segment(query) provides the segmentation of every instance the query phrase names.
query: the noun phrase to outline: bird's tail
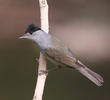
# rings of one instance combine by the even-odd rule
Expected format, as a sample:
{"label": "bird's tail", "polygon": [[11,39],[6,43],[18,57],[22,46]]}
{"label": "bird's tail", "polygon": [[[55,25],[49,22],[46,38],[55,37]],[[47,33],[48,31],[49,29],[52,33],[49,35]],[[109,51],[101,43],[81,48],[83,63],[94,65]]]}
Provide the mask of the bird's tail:
{"label": "bird's tail", "polygon": [[88,68],[83,64],[79,61],[78,60],[74,67],[81,73],[90,80],[98,86],[102,86],[102,84],[104,81],[102,77],[98,74],[94,72]]}

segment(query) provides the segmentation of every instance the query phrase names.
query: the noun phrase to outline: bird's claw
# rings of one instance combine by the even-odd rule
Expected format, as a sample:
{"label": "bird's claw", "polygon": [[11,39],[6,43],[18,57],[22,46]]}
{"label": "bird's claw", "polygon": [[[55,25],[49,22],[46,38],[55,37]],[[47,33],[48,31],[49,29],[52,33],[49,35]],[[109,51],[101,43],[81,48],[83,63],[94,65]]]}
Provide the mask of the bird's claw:
{"label": "bird's claw", "polygon": [[45,75],[43,74],[48,75],[48,70],[40,70],[39,75]]}

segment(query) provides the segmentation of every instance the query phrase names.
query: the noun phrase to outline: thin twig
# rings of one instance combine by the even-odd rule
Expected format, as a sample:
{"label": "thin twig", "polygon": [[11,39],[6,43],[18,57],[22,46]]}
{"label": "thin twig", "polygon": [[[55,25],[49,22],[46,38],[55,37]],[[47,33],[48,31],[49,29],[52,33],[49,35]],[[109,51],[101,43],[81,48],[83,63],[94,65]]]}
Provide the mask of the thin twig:
{"label": "thin twig", "polygon": [[[38,69],[38,73],[37,82],[34,95],[33,100],[42,100],[43,93],[46,79],[47,75],[48,74],[40,75],[39,74],[41,70],[46,70],[46,60],[42,53],[40,53],[39,64]],[[49,29],[48,20],[48,5],[46,0],[39,0],[40,10],[41,17],[40,15],[41,21],[41,27],[44,31],[48,33]]]}

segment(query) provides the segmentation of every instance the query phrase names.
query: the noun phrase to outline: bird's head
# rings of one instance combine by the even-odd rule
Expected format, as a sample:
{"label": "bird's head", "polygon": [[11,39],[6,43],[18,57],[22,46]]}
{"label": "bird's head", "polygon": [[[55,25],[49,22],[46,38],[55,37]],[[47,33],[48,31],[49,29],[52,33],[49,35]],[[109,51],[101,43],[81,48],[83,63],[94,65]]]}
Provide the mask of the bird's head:
{"label": "bird's head", "polygon": [[35,37],[35,32],[40,31],[38,30],[42,30],[34,24],[29,24],[29,25],[26,30],[24,36],[23,34],[20,38],[19,36],[20,39],[24,38],[33,40],[34,35]]}

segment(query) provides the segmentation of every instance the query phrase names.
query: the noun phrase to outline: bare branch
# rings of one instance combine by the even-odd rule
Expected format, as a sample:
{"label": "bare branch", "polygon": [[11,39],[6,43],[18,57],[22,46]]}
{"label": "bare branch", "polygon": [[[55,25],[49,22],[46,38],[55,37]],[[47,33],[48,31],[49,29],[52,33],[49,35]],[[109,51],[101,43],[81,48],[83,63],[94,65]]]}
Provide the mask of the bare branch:
{"label": "bare branch", "polygon": [[[47,75],[45,74],[41,75],[39,74],[41,70],[46,70],[46,60],[42,53],[40,53],[39,63],[38,70],[38,75],[37,82],[34,95],[33,100],[42,100],[43,93],[46,79]],[[39,0],[40,8],[41,18],[40,16],[41,20],[41,27],[44,31],[48,33],[49,29],[48,20],[48,5],[46,0]]]}

